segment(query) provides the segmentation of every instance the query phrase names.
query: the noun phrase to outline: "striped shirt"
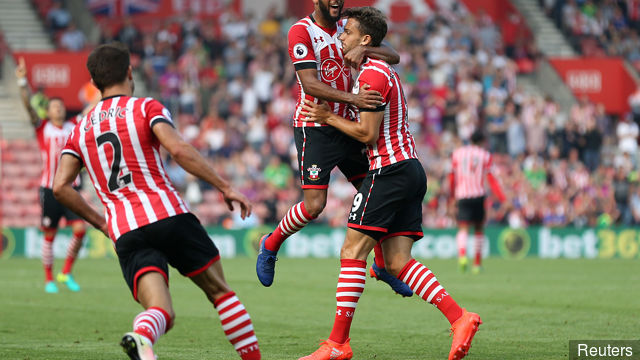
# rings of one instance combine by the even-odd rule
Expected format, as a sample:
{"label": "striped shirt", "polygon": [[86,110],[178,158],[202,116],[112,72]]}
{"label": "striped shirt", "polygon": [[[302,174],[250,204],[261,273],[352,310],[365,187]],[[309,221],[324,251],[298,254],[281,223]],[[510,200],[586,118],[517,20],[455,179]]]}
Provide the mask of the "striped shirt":
{"label": "striped shirt", "polygon": [[[384,111],[384,117],[380,127],[378,141],[374,144],[367,144],[368,154],[370,166],[369,171],[410,159],[417,159],[415,142],[409,130],[407,111],[408,107],[400,81],[396,72],[384,61],[372,59],[366,59],[361,66],[360,71],[354,85],[353,92],[357,93],[361,87],[366,84],[370,85],[370,90],[379,91],[384,99],[382,106],[372,111]],[[359,112],[356,120],[361,121]],[[360,111],[371,111],[360,109]]]}
{"label": "striped shirt", "polygon": [[[56,126],[49,119],[44,119],[37,124],[35,128],[35,132],[40,150],[43,167],[41,177],[40,186],[51,189],[53,186],[53,179],[58,166],[61,152],[69,136],[76,124],[78,117],[75,117],[64,122],[61,127]],[[79,177],[73,183],[74,186],[80,185]]]}
{"label": "striped shirt", "polygon": [[456,199],[465,199],[485,196],[486,192],[484,185],[484,178],[491,172],[492,162],[491,154],[483,148],[473,145],[467,145],[455,150],[452,155],[452,171],[454,176],[455,186],[454,194]]}
{"label": "striped shirt", "polygon": [[152,127],[159,122],[173,123],[169,111],[157,101],[151,98],[139,98],[124,96],[115,96],[102,99],[75,127],[62,153],[75,156],[82,161],[104,206],[109,229],[109,234],[114,242],[122,235],[132,230],[168,217],[188,212],[189,210],[169,179],[163,167],[160,151],[160,144],[152,131]]}
{"label": "striped shirt", "polygon": [[[307,69],[316,69],[318,79],[324,83],[339,91],[350,91],[352,81],[349,67],[344,64],[342,49],[342,44],[338,37],[343,31],[346,19],[340,20],[334,29],[327,29],[320,26],[315,22],[314,18],[310,15],[296,22],[290,29],[288,34],[289,52],[290,57],[296,71]],[[304,89],[298,76],[296,75],[299,90],[293,122],[293,127],[324,126],[320,124],[301,121],[301,112],[304,98],[310,101],[319,102],[316,98],[305,93]],[[347,104],[328,102],[334,113],[348,119],[354,118],[351,106]]]}

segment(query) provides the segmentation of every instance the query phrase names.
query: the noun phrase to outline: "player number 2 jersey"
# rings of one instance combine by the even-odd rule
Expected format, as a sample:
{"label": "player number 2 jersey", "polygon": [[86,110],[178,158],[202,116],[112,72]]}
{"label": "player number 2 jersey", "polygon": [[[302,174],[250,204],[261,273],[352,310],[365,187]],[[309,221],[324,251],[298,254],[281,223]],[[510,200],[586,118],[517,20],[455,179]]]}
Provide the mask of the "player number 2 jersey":
{"label": "player number 2 jersey", "polygon": [[[357,93],[361,87],[366,84],[370,85],[370,90],[379,91],[384,99],[383,105],[373,111],[384,111],[384,117],[380,127],[378,141],[374,144],[367,144],[368,154],[370,166],[369,170],[373,170],[405,160],[417,158],[415,142],[409,130],[408,117],[407,113],[408,109],[402,87],[397,74],[386,62],[373,59],[366,59],[361,66],[360,71],[353,88],[353,93]],[[358,115],[358,121],[360,121],[360,115]]]}
{"label": "player number 2 jersey", "polygon": [[168,217],[188,212],[188,208],[169,179],[163,167],[160,151],[160,144],[151,129],[158,122],[166,122],[174,126],[169,111],[157,101],[150,98],[140,98],[124,96],[116,96],[102,99],[86,116],[82,118],[74,129],[62,153],[74,155],[82,161],[105,208],[110,237],[114,241],[127,232]]}
{"label": "player number 2 jersey", "polygon": [[[344,63],[342,48],[342,44],[338,37],[343,31],[346,20],[342,20],[336,23],[336,29],[325,29],[318,25],[311,15],[296,22],[290,29],[288,34],[289,54],[296,71],[306,69],[316,69],[319,80],[337,90],[344,91],[350,91],[352,82],[350,70]],[[317,126],[326,126],[315,123],[301,121],[301,114],[303,99],[318,102],[316,98],[305,93],[299,78],[297,77],[299,90],[293,122],[294,127]],[[328,102],[334,113],[348,119],[353,119],[353,112],[350,105],[346,104]]]}

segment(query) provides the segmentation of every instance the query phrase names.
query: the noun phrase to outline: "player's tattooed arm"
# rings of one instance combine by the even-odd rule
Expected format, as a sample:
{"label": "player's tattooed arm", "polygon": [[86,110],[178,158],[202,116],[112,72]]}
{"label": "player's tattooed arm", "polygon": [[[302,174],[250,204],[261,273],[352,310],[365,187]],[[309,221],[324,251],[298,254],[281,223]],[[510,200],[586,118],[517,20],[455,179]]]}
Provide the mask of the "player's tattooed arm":
{"label": "player's tattooed arm", "polygon": [[372,144],[376,142],[379,136],[379,129],[384,116],[384,111],[368,111],[360,113],[360,121],[351,121],[333,113],[329,107],[325,102],[318,104],[305,100],[301,114],[307,117],[302,121],[311,121],[332,126],[349,136],[363,143]]}
{"label": "player's tattooed arm", "polygon": [[36,126],[41,120],[33,108],[30,103],[31,95],[32,95],[28,84],[27,77],[27,70],[25,61],[23,57],[18,58],[18,65],[16,68],[15,73],[20,90],[20,94],[22,102],[29,115],[31,123]]}
{"label": "player's tattooed arm", "polygon": [[345,62],[347,65],[357,69],[363,61],[365,57],[369,57],[381,60],[393,65],[398,64],[400,60],[399,54],[386,42],[383,42],[379,47],[365,46],[357,46],[350,50],[344,57]]}
{"label": "player's tattooed arm", "polygon": [[305,93],[317,98],[327,101],[345,103],[354,105],[359,108],[370,109],[374,109],[381,105],[384,99],[378,91],[365,90],[361,90],[358,94],[337,90],[319,80],[315,69],[303,69],[297,71],[297,73]]}
{"label": "player's tattooed arm", "polygon": [[230,211],[234,211],[234,203],[237,202],[240,206],[240,213],[242,220],[251,215],[252,206],[248,199],[241,193],[233,188],[225,179],[220,176],[206,160],[192,145],[185,141],[177,131],[170,125],[164,122],[159,122],[153,126],[152,130],[161,144],[169,153],[176,162],[185,170],[191,174],[209,183],[220,191],[227,206]]}

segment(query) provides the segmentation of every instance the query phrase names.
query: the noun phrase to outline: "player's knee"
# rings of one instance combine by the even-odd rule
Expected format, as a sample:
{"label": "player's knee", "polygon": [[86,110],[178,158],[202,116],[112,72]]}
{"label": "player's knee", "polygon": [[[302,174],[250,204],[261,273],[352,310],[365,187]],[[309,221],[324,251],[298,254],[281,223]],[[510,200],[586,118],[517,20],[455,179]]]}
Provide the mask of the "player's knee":
{"label": "player's knee", "polygon": [[410,259],[407,259],[398,257],[394,257],[392,258],[388,258],[390,259],[385,258],[385,268],[387,272],[396,277],[401,273],[404,267]]}
{"label": "player's knee", "polygon": [[326,199],[316,199],[309,201],[310,202],[305,201],[305,208],[309,214],[310,215],[314,218],[316,218],[321,214],[325,207],[326,203]]}

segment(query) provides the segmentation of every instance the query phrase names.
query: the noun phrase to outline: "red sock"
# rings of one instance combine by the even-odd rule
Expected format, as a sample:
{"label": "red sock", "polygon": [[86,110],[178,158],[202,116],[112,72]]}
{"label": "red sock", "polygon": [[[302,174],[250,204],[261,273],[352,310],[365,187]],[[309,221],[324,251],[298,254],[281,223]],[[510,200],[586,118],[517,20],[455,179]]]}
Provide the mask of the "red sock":
{"label": "red sock", "polygon": [[53,251],[53,243],[55,234],[51,235],[44,235],[44,240],[42,246],[42,261],[45,273],[45,278],[46,282],[53,281],[53,270],[52,272],[54,258]]}
{"label": "red sock", "polygon": [[425,266],[412,258],[403,268],[398,277],[410,287],[414,292],[418,296],[437,307],[447,318],[451,324],[462,316],[462,310],[453,299],[439,283],[433,273]]}
{"label": "red sock", "polygon": [[240,357],[244,360],[260,360],[261,356],[257,338],[255,335],[250,317],[246,310],[233,291],[231,291],[215,301],[214,305],[219,314],[219,316],[223,330],[228,340],[234,347]]}
{"label": "red sock", "polygon": [[151,307],[136,316],[133,322],[133,328],[134,332],[144,337],[152,346],[156,342],[158,338],[167,332],[172,326],[172,320],[168,313],[164,310],[158,307]]}
{"label": "red sock", "polygon": [[476,232],[474,237],[475,251],[474,265],[477,266],[481,266],[482,256],[482,249],[484,241],[484,236],[483,232]]}
{"label": "red sock", "polygon": [[331,333],[329,339],[340,344],[345,343],[348,339],[351,324],[357,303],[364,289],[366,276],[366,261],[351,259],[342,259],[336,294],[337,308],[333,328]]}
{"label": "red sock", "polygon": [[267,239],[265,243],[265,249],[272,251],[278,251],[283,242],[290,236],[297,232],[314,219],[307,211],[303,202],[299,202],[290,209],[273,232]]}
{"label": "red sock", "polygon": [[384,258],[381,246],[381,242],[378,242],[374,247],[374,261],[377,267],[382,269],[385,268]]}
{"label": "red sock", "polygon": [[462,257],[466,256],[467,238],[468,234],[467,230],[459,230],[456,236],[456,240],[458,248],[458,257]]}
{"label": "red sock", "polygon": [[73,265],[82,246],[82,241],[86,231],[83,230],[73,234],[72,238],[67,251],[67,255],[62,272],[63,274],[67,274],[71,272]]}

